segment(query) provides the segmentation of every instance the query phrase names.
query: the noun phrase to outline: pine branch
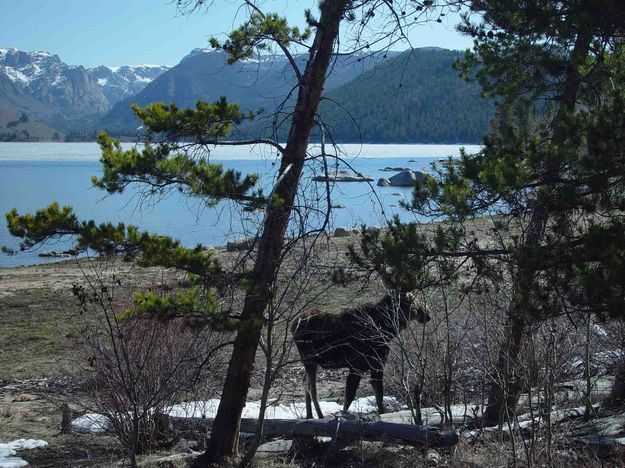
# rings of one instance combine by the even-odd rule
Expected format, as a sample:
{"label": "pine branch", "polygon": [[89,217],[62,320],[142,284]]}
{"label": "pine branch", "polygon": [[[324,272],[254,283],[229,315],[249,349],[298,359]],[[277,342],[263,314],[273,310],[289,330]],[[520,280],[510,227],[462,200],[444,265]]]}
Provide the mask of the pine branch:
{"label": "pine branch", "polygon": [[[20,244],[20,251],[29,250],[45,243],[50,240],[70,236],[74,239],[75,250],[81,252],[89,249],[103,255],[120,255],[127,259],[138,258],[138,263],[142,266],[157,266],[177,269],[198,276],[207,282],[214,281],[222,275],[222,270],[217,260],[210,251],[199,245],[192,249],[182,247],[179,241],[166,236],[159,236],[145,232],[140,232],[136,226],[107,223],[98,224],[94,221],[79,221],[69,206],[60,208],[56,201],[46,208],[31,214],[20,215],[16,209],[11,210],[6,216],[9,231],[12,235],[23,239]],[[3,251],[11,253],[10,249],[3,247]]]}

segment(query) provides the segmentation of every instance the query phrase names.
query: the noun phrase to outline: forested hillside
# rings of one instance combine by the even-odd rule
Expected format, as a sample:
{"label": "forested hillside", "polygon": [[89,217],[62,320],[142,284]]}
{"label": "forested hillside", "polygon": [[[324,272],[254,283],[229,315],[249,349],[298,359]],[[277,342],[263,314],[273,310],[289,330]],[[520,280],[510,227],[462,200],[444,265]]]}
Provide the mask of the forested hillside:
{"label": "forested hillside", "polygon": [[[452,64],[462,56],[462,52],[436,48],[423,48],[406,51],[398,55],[390,54],[387,58],[350,81],[334,89],[330,89],[320,107],[320,112],[329,134],[337,142],[393,143],[478,143],[486,132],[494,112],[493,103],[481,97],[478,84],[461,79]],[[246,135],[251,137],[272,135],[271,118],[261,117],[246,128]],[[286,139],[287,118],[278,132],[279,139]],[[312,138],[319,139],[319,133],[316,129]],[[291,110],[287,104],[285,113]]]}
{"label": "forested hillside", "polygon": [[480,97],[479,87],[474,83],[466,83],[451,66],[462,53],[443,49],[425,48],[405,52],[397,57],[389,59],[343,86],[328,93],[328,97],[340,104],[344,109],[328,100],[322,104],[322,115],[334,138],[341,141],[390,142],[415,143],[452,143],[457,142],[470,143],[480,141],[494,113],[493,104]]}

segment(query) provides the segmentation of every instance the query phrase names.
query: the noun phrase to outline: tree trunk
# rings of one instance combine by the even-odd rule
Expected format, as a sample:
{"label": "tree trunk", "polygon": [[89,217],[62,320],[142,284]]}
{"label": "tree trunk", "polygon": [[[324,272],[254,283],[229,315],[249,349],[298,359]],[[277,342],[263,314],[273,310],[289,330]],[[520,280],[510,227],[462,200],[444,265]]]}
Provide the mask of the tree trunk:
{"label": "tree trunk", "polygon": [[492,384],[487,406],[484,412],[483,421],[483,426],[493,426],[502,423],[515,413],[520,394],[524,386],[518,372],[518,364],[523,337],[525,333],[525,326],[522,321],[511,317],[506,325],[505,332],[506,339],[499,351],[496,373]]}
{"label": "tree trunk", "polygon": [[[519,265],[514,280],[514,296],[508,314],[508,322],[505,328],[504,341],[501,346],[494,380],[491,385],[487,408],[484,415],[484,424],[493,425],[506,420],[508,416],[513,415],[522,389],[522,381],[519,377],[516,367],[526,326],[530,318],[529,310],[531,309],[529,302],[532,295],[532,288],[537,272],[533,266],[522,264],[524,251],[542,242],[545,234],[545,230],[550,214],[548,208],[543,204],[538,204],[533,210],[519,258]],[[559,126],[567,114],[574,111],[582,79],[580,69],[586,60],[591,40],[591,25],[587,27],[577,35],[569,64],[566,70],[558,111],[553,121],[554,132],[552,136],[552,142],[558,144],[566,137]],[[546,167],[543,180],[550,191],[554,190],[559,168],[556,163],[553,162]]]}
{"label": "tree trunk", "polygon": [[615,377],[613,386],[609,397],[608,398],[607,404],[614,407],[619,406],[625,404],[625,358],[623,358],[617,371]]}
{"label": "tree trunk", "polygon": [[327,0],[320,3],[321,15],[309,56],[309,60],[299,86],[298,97],[279,173],[285,176],[276,186],[266,214],[257,257],[253,271],[253,279],[245,297],[240,326],[234,345],[221,398],[207,450],[194,465],[201,467],[224,458],[234,457],[237,453],[240,417],[246,400],[256,353],[264,320],[264,312],[274,292],[274,284],[284,245],[284,239],[300,178],[318,105],[320,101],[324,83],[347,0]]}

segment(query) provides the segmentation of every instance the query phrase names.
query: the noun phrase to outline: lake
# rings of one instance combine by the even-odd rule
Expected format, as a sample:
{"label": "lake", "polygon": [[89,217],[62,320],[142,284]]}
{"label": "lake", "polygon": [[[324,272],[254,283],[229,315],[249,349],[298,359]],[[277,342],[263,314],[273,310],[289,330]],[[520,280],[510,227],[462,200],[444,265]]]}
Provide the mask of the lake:
{"label": "lake", "polygon": [[[183,197],[173,190],[150,198],[143,196],[139,187],[131,187],[124,193],[110,196],[90,183],[91,176],[101,174],[99,147],[94,143],[0,143],[0,213],[4,214],[14,207],[21,213],[31,212],[47,206],[53,201],[73,207],[79,219],[93,219],[98,222],[111,221],[137,225],[143,230],[173,236],[189,247],[201,243],[208,246],[224,245],[228,239],[254,235],[262,219],[262,213],[246,213],[239,204],[229,201],[220,202],[216,207],[206,207],[202,200]],[[399,201],[410,198],[410,188],[377,187],[374,182],[370,184],[361,182],[336,183],[331,186],[330,204],[336,206],[331,212],[329,230],[339,227],[355,228],[363,224],[379,226],[396,213],[404,220],[415,220],[414,215],[400,208]],[[460,145],[342,145],[337,149],[340,159],[328,158],[329,169],[354,170],[374,178],[389,177],[395,173],[379,171],[385,167],[408,167],[415,170],[428,171],[431,163],[447,156],[458,156]],[[266,147],[217,147],[210,152],[211,162],[218,162],[243,174],[258,173],[260,178],[259,184],[268,194],[276,177],[278,158]],[[310,161],[304,174],[302,186],[296,203],[301,207],[290,228],[294,233],[302,226],[308,229],[320,226],[327,206],[326,184],[311,181],[312,176],[323,172],[321,158]],[[59,259],[38,257],[41,252],[68,249],[72,243],[66,239],[58,239],[32,252],[22,252],[14,256],[0,255],[0,267],[46,263]],[[0,245],[16,248],[20,243],[7,232],[6,221],[0,222]],[[463,145],[470,153],[479,150],[479,146]],[[318,154],[318,147],[311,147],[311,154]]]}

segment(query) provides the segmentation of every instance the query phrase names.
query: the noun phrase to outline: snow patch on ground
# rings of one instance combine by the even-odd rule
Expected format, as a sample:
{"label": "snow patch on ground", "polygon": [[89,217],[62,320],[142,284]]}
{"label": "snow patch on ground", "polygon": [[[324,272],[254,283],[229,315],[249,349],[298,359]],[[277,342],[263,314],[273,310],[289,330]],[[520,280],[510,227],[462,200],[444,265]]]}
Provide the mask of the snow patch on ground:
{"label": "snow patch on ground", "polygon": [[49,445],[46,441],[34,439],[18,439],[11,442],[5,443],[0,443],[0,468],[16,468],[28,466],[28,462],[21,458],[15,456],[17,451],[25,450],[43,447]]}
{"label": "snow patch on ground", "polygon": [[[219,402],[218,398],[205,401],[195,401],[178,404],[171,407],[167,412],[170,416],[177,417],[202,418],[215,418]],[[270,419],[297,419],[304,418],[306,413],[305,402],[297,402],[289,404],[279,404],[274,402],[266,409],[265,418]],[[350,407],[350,412],[365,413],[369,413],[377,411],[377,407],[374,396],[360,398],[355,400]],[[253,419],[259,417],[260,409],[260,401],[247,402],[243,410],[242,418],[248,418]],[[324,415],[333,414],[341,411],[344,405],[331,401],[320,401],[319,404]],[[396,406],[397,402],[395,398],[389,397],[385,397],[385,404],[389,406]]]}
{"label": "snow patch on ground", "polygon": [[110,420],[104,415],[96,413],[88,413],[72,421],[71,426],[73,431],[81,433],[102,433],[107,431],[110,427]]}
{"label": "snow patch on ground", "polygon": [[[220,400],[215,398],[203,401],[192,401],[174,405],[167,409],[166,413],[172,417],[191,418],[204,418],[213,419],[216,415]],[[103,433],[110,429],[111,425],[107,417],[97,413],[88,413],[72,421],[72,429],[77,432],[84,433]],[[287,404],[281,404],[274,402],[267,407],[265,414],[265,419],[300,419],[305,417],[306,409],[304,401]],[[377,411],[377,407],[374,396],[357,398],[350,407],[350,412],[359,413],[371,413]],[[241,418],[258,419],[260,411],[260,401],[246,402]],[[320,401],[319,403],[322,411],[326,416],[340,412],[343,405],[332,401]],[[400,406],[397,400],[392,397],[384,397],[384,401],[387,408],[396,408]]]}

